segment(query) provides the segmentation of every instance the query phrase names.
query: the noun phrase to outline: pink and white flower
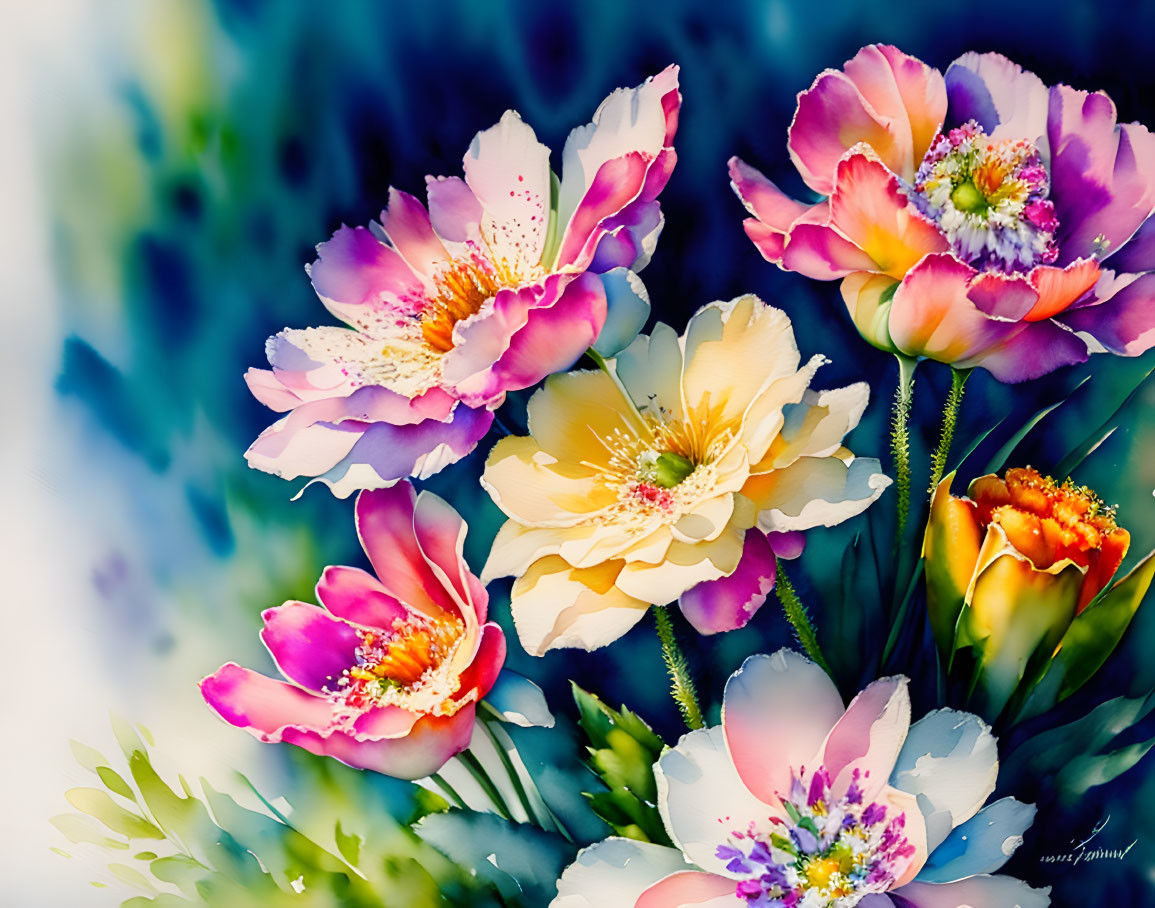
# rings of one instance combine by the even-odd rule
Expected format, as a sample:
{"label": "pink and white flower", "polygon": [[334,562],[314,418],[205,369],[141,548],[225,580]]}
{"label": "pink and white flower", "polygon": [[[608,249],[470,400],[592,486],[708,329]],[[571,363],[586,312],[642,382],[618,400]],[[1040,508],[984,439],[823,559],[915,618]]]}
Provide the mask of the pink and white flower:
{"label": "pink and white flower", "polygon": [[727,681],[721,726],[689,732],[655,764],[660,812],[674,848],[613,837],[584,850],[562,876],[553,908],[673,908],[696,905],[720,908],[741,903],[758,908],[1007,908],[1036,908],[1049,904],[1049,890],[1035,890],[1015,878],[994,874],[1017,848],[1036,810],[1009,798],[982,807],[995,787],[998,765],[996,741],[979,717],[945,708],[911,724],[907,679],[893,676],[872,683],[845,708],[835,686],[819,667],[785,648],[772,656],[753,656]]}
{"label": "pink and white flower", "polygon": [[965,53],[943,73],[887,45],[864,47],[841,71],[826,70],[800,95],[788,142],[790,157],[806,185],[824,198],[812,205],[794,200],[738,157],[729,162],[732,186],[752,216],[744,222],[747,234],[768,261],[819,280],[840,279],[843,298],[860,333],[879,348],[934,359],[960,368],[983,367],[1001,381],[1020,382],[1087,359],[1093,351],[1135,356],[1155,345],[1155,139],[1140,123],[1118,124],[1115,106],[1105,94],[1052,86],[998,54]]}
{"label": "pink and white flower", "polygon": [[487,431],[507,391],[530,387],[551,373],[568,368],[592,345],[608,356],[628,344],[645,319],[649,302],[634,273],[647,264],[663,224],[658,198],[675,165],[674,139],[680,104],[677,69],[673,65],[634,89],[614,91],[599,107],[591,123],[573,130],[564,146],[560,181],[550,170],[549,151],[516,112],[508,111],[496,125],[477,134],[464,158],[464,177],[427,177],[428,208],[413,196],[393,189],[378,225],[342,227],[320,247],[309,271],[315,289],[328,311],[348,325],[282,331],[267,343],[271,370],[251,369],[245,377],[254,395],[272,409],[289,414],[260,435],[247,454],[251,466],[288,478],[316,477],[342,498],[355,489],[384,487],[408,476],[426,477],[467,454]]}
{"label": "pink and white flower", "polygon": [[449,504],[427,491],[416,495],[406,482],[388,489],[363,492],[356,501],[357,533],[377,575],[352,567],[326,567],[315,589],[320,606],[291,601],[265,611],[261,638],[287,682],[273,679],[229,662],[200,683],[206,703],[225,720],[267,743],[286,742],[357,767],[411,780],[429,775],[470,744],[477,702],[493,688],[507,651],[501,627],[486,620],[488,597],[479,580],[469,570],[461,553],[467,525]]}

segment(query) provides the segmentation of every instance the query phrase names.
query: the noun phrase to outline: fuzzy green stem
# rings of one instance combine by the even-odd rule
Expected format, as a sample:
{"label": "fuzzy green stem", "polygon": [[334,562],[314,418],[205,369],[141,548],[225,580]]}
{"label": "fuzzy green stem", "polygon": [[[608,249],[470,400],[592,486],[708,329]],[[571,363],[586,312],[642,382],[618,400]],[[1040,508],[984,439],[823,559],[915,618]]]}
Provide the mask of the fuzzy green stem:
{"label": "fuzzy green stem", "polygon": [[894,547],[896,552],[903,540],[909,515],[911,478],[908,420],[911,408],[916,360],[899,354],[895,354],[899,367],[899,377],[892,409],[891,432],[890,438],[895,470],[897,501],[897,521]]}
{"label": "fuzzy green stem", "polygon": [[829,675],[833,673],[820,648],[815,630],[806,610],[783,569],[782,562],[778,561],[777,568],[775,591],[787,619],[794,629],[799,641],[811,659]]}
{"label": "fuzzy green stem", "polygon": [[672,623],[665,606],[654,606],[654,611],[658,634],[661,643],[663,659],[671,680],[671,694],[679,709],[688,728],[692,730],[702,728],[704,724],[688,664],[676,641]]}
{"label": "fuzzy green stem", "polygon": [[929,490],[929,494],[933,494],[945,470],[951,446],[966,382],[971,370],[952,369],[952,384],[944,405],[943,418],[938,445],[932,457]]}

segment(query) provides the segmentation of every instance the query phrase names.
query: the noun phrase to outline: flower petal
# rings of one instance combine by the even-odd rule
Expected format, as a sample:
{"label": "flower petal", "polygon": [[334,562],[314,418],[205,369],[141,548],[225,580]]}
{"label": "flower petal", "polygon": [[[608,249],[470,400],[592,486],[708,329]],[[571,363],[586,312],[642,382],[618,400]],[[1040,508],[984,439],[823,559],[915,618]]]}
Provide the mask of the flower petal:
{"label": "flower petal", "polygon": [[624,267],[617,267],[599,276],[605,288],[607,311],[605,322],[592,347],[603,357],[612,358],[632,343],[648,319],[651,309],[648,293],[640,278],[632,271]]}
{"label": "flower petal", "polygon": [[514,583],[511,596],[512,615],[523,648],[531,655],[542,655],[551,649],[564,648],[596,649],[615,641],[641,620],[649,607],[648,603],[628,596],[614,585],[623,563],[619,561],[604,562],[592,568],[574,569],[559,556],[551,555],[538,560]]}
{"label": "flower petal", "polygon": [[233,663],[228,663],[200,682],[200,690],[207,704],[228,723],[245,730],[266,743],[282,742],[285,729],[295,726],[325,729],[334,721],[334,704],[328,700],[287,683],[275,680]]}
{"label": "flower petal", "polygon": [[550,908],[635,908],[636,899],[651,885],[669,875],[685,868],[687,863],[679,850],[660,845],[623,838],[611,837],[581,850],[573,862],[564,871],[558,883],[558,895],[550,904]]}
{"label": "flower petal", "polygon": [[361,492],[355,506],[356,526],[362,545],[386,591],[406,606],[434,617],[442,610],[457,612],[460,608],[433,571],[423,554],[414,530],[414,507],[417,495],[410,483],[401,483],[391,488]]}
{"label": "flower petal", "polygon": [[722,714],[722,725],[735,769],[750,792],[766,804],[779,806],[778,792],[789,792],[793,774],[805,765],[812,768],[827,735],[843,714],[843,703],[833,682],[817,665],[785,647],[771,656],[757,655],[748,658],[726,683]]}
{"label": "flower petal", "polygon": [[459,676],[459,687],[455,696],[456,700],[479,700],[487,695],[496,682],[505,660],[507,651],[507,646],[503,630],[495,623],[487,623],[482,626],[477,647],[468,664]]}
{"label": "flower petal", "polygon": [[743,494],[754,501],[759,510],[758,525],[766,533],[808,529],[818,526],[834,526],[864,511],[891,483],[891,479],[883,474],[878,459],[857,457],[848,464],[837,457],[807,457],[800,458],[785,468],[753,476],[743,489]]}
{"label": "flower petal", "polygon": [[689,906],[703,906],[707,908],[727,908],[735,903],[735,886],[733,881],[717,875],[695,871],[683,871],[671,875],[648,888],[637,900],[634,908],[685,908]]}
{"label": "flower petal", "polygon": [[467,748],[472,734],[475,707],[469,703],[451,717],[426,715],[418,719],[408,734],[402,737],[362,740],[340,731],[324,736],[304,728],[286,728],[282,739],[320,756],[332,757],[356,768],[372,770],[400,779],[411,780],[425,777],[439,770],[451,757]]}
{"label": "flower petal", "polygon": [[463,614],[468,610],[467,623],[473,615],[478,623],[485,623],[489,596],[469,570],[463,554],[467,525],[459,513],[447,501],[425,489],[417,496],[413,509],[413,530],[420,551],[445,589],[454,595]]}
{"label": "flower petal", "polygon": [[1017,908],[1045,908],[1050,905],[1050,887],[1036,890],[1020,880],[1007,876],[998,875],[994,876],[978,876],[952,883],[942,884],[915,882],[909,883],[893,893],[915,908],[958,908],[962,906],[1013,906]]}
{"label": "flower petal", "polygon": [[444,241],[456,243],[479,242],[481,237],[482,206],[464,180],[458,177],[443,177],[426,177],[427,193],[430,221],[435,232]]}
{"label": "flower petal", "polygon": [[261,640],[269,651],[282,674],[290,680],[311,691],[335,690],[343,672],[357,663],[356,652],[362,641],[352,626],[317,606],[291,601],[281,606],[265,610],[262,614],[265,626],[260,633]]}
{"label": "flower petal", "polygon": [[1049,320],[1028,324],[1019,332],[975,355],[955,362],[956,369],[980,366],[988,371],[1001,382],[1015,383],[1043,376],[1061,367],[1086,361],[1090,352],[1085,341],[1058,321]]}
{"label": "flower petal", "polygon": [[394,622],[405,617],[409,611],[392,596],[387,593],[378,579],[362,569],[343,566],[327,566],[323,572],[316,586],[317,598],[328,610],[341,619],[370,628],[383,629],[391,628]]}
{"label": "flower petal", "polygon": [[686,618],[699,633],[710,634],[737,629],[746,625],[765,601],[774,584],[776,572],[776,560],[774,551],[763,533],[755,528],[746,532],[741,561],[733,573],[717,580],[704,582],[692,587],[680,596],[679,605]]}
{"label": "flower petal", "polygon": [[838,162],[834,189],[831,199],[831,223],[844,236],[872,259],[874,266],[868,270],[884,273],[899,280],[928,253],[949,252],[949,244],[937,226],[923,216],[908,199],[895,175],[876,159],[867,154],[855,152],[847,155]]}
{"label": "flower petal", "polygon": [[869,685],[852,700],[845,713],[829,732],[822,751],[822,763],[832,779],[832,790],[841,793],[849,787],[856,771],[862,775],[859,784],[866,798],[871,798],[886,785],[910,728],[910,702],[907,678],[900,676],[878,679]]}
{"label": "flower petal", "polygon": [[922,883],[946,883],[977,875],[994,873],[1004,865],[1023,842],[1023,835],[1033,822],[1036,812],[1035,806],[1024,804],[1012,798],[1003,798],[978,811],[976,815],[953,830],[944,842],[935,848],[917,878]]}
{"label": "flower petal", "polygon": [[875,272],[877,268],[874,259],[832,227],[824,224],[802,223],[794,226],[788,235],[781,256],[781,265],[785,270],[794,271],[816,280],[831,280],[845,277],[856,272]]}
{"label": "flower petal", "polygon": [[637,151],[652,161],[663,148],[671,144],[676,127],[681,98],[678,88],[678,66],[672,65],[635,88],[615,90],[601,103],[589,124],[575,128],[567,138],[562,155],[562,177],[558,197],[558,231],[564,231],[581,202],[590,190],[600,169],[609,161]]}
{"label": "flower petal", "polygon": [[697,729],[682,736],[677,745],[665,751],[655,765],[654,772],[658,790],[658,806],[670,837],[692,862],[702,869],[729,877],[733,875],[726,869],[727,860],[717,857],[715,850],[734,831],[746,832],[752,823],[756,829],[767,831],[771,828],[770,817],[780,811],[760,801],[745,785],[735,769],[722,727]]}
{"label": "flower petal", "polygon": [[448,261],[449,257],[443,245],[433,230],[428,213],[418,198],[390,187],[387,208],[381,212],[380,218],[383,230],[388,239],[414,271],[431,277],[440,265]]}
{"label": "flower petal", "polygon": [[495,260],[529,264],[539,264],[544,249],[550,209],[550,185],[549,150],[537,140],[534,132],[514,110],[506,112],[496,125],[477,134],[464,158],[465,181],[484,210],[481,232]]}
{"label": "flower petal", "polygon": [[933,854],[950,830],[973,817],[995,788],[998,769],[998,757],[996,740],[985,723],[972,714],[949,709],[939,709],[912,724],[890,777],[891,786],[916,796],[926,821],[928,832],[928,850]]}
{"label": "flower petal", "polygon": [[946,71],[945,81],[949,104],[951,126],[957,126],[973,119],[995,141],[1010,139],[1045,140],[1049,100],[1047,87],[1037,76],[999,54],[968,52],[956,59]]}
{"label": "flower petal", "polygon": [[1060,266],[1082,257],[1099,257],[1120,247],[1137,231],[1155,207],[1155,138],[1144,126],[1134,123],[1117,126],[1115,104],[1104,93],[1087,93],[1060,84],[1051,88],[1048,127],[1050,150],[1051,197],[1060,226],[1055,236],[1060,249]]}
{"label": "flower petal", "polygon": [[1059,320],[1073,330],[1090,334],[1112,354],[1136,356],[1150,349],[1155,343],[1155,274],[1144,274],[1102,303],[1072,310],[1063,314]]}

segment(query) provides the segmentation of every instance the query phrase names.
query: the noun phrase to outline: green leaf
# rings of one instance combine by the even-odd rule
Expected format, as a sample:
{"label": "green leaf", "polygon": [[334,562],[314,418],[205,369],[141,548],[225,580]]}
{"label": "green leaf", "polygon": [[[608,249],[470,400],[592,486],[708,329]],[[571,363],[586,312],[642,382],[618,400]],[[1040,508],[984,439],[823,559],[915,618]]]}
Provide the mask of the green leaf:
{"label": "green leaf", "polygon": [[1058,681],[1058,700],[1063,700],[1084,685],[1103,664],[1117,646],[1155,578],[1155,551],[1147,555],[1125,576],[1092,602],[1074,620],[1063,637],[1048,674],[1056,674]]}
{"label": "green leaf", "polygon": [[1155,366],[1145,372],[1119,405],[1104,422],[1071,450],[1052,471],[1053,476],[1060,478],[1068,476],[1118,428],[1118,417],[1155,371]]}
{"label": "green leaf", "polygon": [[573,684],[573,694],[580,714],[579,725],[590,740],[588,766],[607,788],[607,792],[583,792],[596,814],[620,835],[667,845],[669,840],[656,805],[657,788],[652,767],[665,747],[664,743],[642,719],[627,709],[613,710],[594,695]]}
{"label": "green leaf", "polygon": [[132,839],[165,839],[165,834],[152,823],[118,805],[104,790],[91,788],[74,788],[66,792],[66,798],[73,807],[98,820],[113,831]]}
{"label": "green leaf", "polygon": [[[1061,399],[1041,409],[1025,422],[1021,428],[1000,448],[987,464],[982,473],[987,474],[996,473],[1001,470],[1010,456],[1018,446],[1035,427],[1048,415],[1070,400],[1071,396],[1092,377],[1088,375],[1081,380]],[[978,440],[980,441],[987,436],[994,427]],[[1000,420],[996,427],[1004,421]]]}
{"label": "green leaf", "polygon": [[1111,781],[1137,764],[1155,744],[1155,738],[1146,741],[1123,747],[1105,754],[1093,755],[1082,755],[1074,759],[1060,773],[1058,781],[1065,798],[1070,801],[1082,796],[1091,788]]}
{"label": "green leaf", "polygon": [[135,801],[135,794],[131,788],[119,774],[107,766],[97,766],[96,771],[102,783],[111,791],[128,799]]}
{"label": "green leaf", "polygon": [[556,894],[556,884],[564,867],[573,859],[576,849],[559,836],[527,824],[510,824],[493,815],[463,809],[425,817],[414,828],[415,832],[458,865],[472,869],[479,878],[493,885],[507,903],[529,906],[546,905]]}

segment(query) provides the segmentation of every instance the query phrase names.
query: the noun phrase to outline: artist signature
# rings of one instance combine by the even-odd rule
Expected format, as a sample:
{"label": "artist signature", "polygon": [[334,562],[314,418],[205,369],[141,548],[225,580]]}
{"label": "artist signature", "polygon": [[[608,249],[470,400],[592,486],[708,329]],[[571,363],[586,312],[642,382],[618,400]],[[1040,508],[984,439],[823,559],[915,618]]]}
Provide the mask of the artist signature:
{"label": "artist signature", "polygon": [[1109,849],[1097,846],[1091,848],[1091,843],[1096,839],[1107,825],[1110,819],[1110,814],[1092,830],[1088,837],[1080,841],[1071,840],[1072,851],[1060,854],[1043,855],[1039,860],[1043,863],[1068,863],[1074,866],[1084,861],[1107,860],[1123,860],[1126,856],[1137,844],[1137,839],[1124,848]]}

